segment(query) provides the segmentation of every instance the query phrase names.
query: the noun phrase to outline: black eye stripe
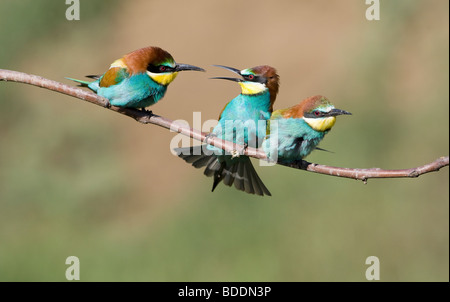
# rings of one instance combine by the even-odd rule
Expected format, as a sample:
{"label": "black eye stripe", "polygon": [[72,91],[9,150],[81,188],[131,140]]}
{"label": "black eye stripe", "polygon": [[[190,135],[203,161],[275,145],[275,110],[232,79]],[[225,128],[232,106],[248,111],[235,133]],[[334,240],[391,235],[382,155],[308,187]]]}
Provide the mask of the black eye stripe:
{"label": "black eye stripe", "polygon": [[308,118],[318,118],[327,116],[328,113],[327,112],[323,112],[318,110],[315,110],[308,113],[305,113],[304,116]]}
{"label": "black eye stripe", "polygon": [[170,72],[174,70],[174,68],[168,66],[162,65],[157,65],[149,64],[147,67],[147,69],[149,72],[156,73]]}
{"label": "black eye stripe", "polygon": [[243,77],[246,81],[257,82],[264,84],[268,81],[267,80],[266,78],[262,76],[252,75],[243,75]]}

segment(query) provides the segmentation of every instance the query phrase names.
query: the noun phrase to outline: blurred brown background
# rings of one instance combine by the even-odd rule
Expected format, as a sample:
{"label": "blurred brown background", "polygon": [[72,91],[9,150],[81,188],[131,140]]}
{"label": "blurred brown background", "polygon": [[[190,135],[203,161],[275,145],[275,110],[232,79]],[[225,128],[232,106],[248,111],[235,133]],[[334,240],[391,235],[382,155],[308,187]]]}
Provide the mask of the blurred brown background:
{"label": "blurred brown background", "polygon": [[[382,281],[449,281],[449,168],[414,179],[369,180],[367,185],[351,180],[314,174],[278,166],[257,168],[259,174],[273,194],[273,198],[254,197],[224,186],[211,193],[212,180],[170,154],[169,144],[174,134],[155,126],[144,126],[131,119],[63,95],[21,84],[0,82],[0,281],[65,281],[66,257],[76,255],[81,261],[81,281],[365,281],[365,259],[369,256],[380,257]],[[263,64],[276,67],[281,78],[281,86],[275,109],[286,108],[314,94],[326,95],[337,107],[353,112],[352,116],[338,119],[335,127],[319,146],[335,153],[314,152],[306,159],[318,163],[345,167],[401,169],[421,165],[449,154],[449,3],[442,0],[417,0],[381,1],[381,21],[366,21],[366,6],[362,0],[336,1],[81,1],[81,21],[66,21],[64,1],[5,1],[0,2],[0,68],[22,71],[69,83],[64,77],[82,78],[86,74],[103,73],[114,60],[133,50],[150,45],[157,45],[169,51],[177,61],[207,68],[207,73],[186,72],[179,75],[162,101],[151,108],[154,112],[171,119],[182,119],[192,123],[192,112],[200,111],[203,120],[216,119],[224,104],[239,93],[239,87],[231,82],[207,80],[211,77],[231,75],[211,64],[222,64],[242,69]]]}

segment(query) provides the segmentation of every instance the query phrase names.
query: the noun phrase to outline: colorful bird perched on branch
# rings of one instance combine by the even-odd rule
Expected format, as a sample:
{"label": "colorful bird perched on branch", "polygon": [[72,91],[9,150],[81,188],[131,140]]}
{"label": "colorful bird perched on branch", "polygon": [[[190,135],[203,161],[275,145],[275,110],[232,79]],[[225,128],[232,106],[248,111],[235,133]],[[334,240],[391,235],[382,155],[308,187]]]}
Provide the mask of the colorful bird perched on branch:
{"label": "colorful bird perched on branch", "polygon": [[282,109],[274,111],[268,124],[268,134],[262,146],[269,159],[283,163],[290,163],[301,160],[317,147],[319,143],[335,124],[336,116],[341,115],[350,115],[351,113],[334,107],[327,98],[319,95],[307,98],[297,105],[286,109]]}
{"label": "colorful bird perched on branch", "polygon": [[177,64],[168,52],[158,47],[151,46],[134,51],[113,62],[107,72],[100,76],[86,76],[96,80],[92,82],[66,78],[82,84],[81,86],[87,87],[95,92],[99,95],[108,99],[111,105],[122,107],[143,108],[153,105],[163,98],[166,92],[168,86],[175,78],[179,71],[189,70],[204,71],[204,69],[195,66],[184,64]]}
{"label": "colorful bird perched on branch", "polygon": [[[224,66],[216,65],[216,66],[227,69],[241,76],[242,78],[217,77],[213,79],[223,79],[238,82],[242,90],[240,95],[230,101],[221,112],[218,124],[213,130],[210,135],[245,146],[259,147],[266,134],[266,122],[270,117],[279,87],[279,77],[273,67],[267,66],[259,66],[242,70]],[[205,167],[204,175],[214,177],[212,192],[221,181],[228,186],[234,185],[237,189],[251,194],[262,195],[271,195],[257,174],[249,158],[240,154],[243,150],[237,151],[233,154],[225,153],[221,150],[210,145],[205,145],[196,147],[180,148],[175,150],[180,157],[197,168]]]}

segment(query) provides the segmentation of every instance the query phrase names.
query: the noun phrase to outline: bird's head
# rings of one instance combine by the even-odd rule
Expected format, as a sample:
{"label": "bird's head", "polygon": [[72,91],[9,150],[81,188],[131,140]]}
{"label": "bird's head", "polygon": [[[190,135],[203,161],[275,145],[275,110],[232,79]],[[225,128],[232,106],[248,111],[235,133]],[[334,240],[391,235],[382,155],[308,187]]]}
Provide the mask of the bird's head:
{"label": "bird's head", "polygon": [[308,98],[304,100],[299,104],[288,109],[283,115],[286,118],[303,118],[308,125],[315,130],[321,132],[330,130],[334,125],[336,120],[336,116],[341,115],[351,115],[351,113],[340,109],[336,109],[332,103],[325,97],[320,95],[316,95]]}
{"label": "bird's head", "polygon": [[[177,75],[179,71],[189,70],[200,71],[205,71],[204,69],[192,65],[176,63],[171,54],[164,50],[158,47],[151,46],[144,48],[132,52],[126,55],[122,59],[115,61],[111,67],[126,67],[131,74],[146,73],[152,80],[161,85],[165,86],[171,83]],[[113,66],[115,63],[118,66]]]}
{"label": "bird's head", "polygon": [[277,73],[275,68],[265,65],[258,66],[241,70],[235,68],[219,65],[213,65],[215,66],[229,70],[239,75],[243,78],[217,77],[212,78],[215,79],[222,79],[234,81],[239,83],[242,90],[242,94],[247,95],[255,95],[269,91],[270,95],[271,104],[270,111],[272,111],[273,107],[279,87],[279,77]]}

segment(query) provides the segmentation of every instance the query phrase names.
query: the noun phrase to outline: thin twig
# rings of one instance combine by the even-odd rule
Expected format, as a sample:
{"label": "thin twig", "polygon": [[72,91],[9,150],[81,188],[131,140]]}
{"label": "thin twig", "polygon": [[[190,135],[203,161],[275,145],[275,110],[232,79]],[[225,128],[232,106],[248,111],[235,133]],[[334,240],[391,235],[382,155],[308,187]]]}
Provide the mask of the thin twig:
{"label": "thin twig", "polygon": [[[150,112],[146,112],[130,108],[125,108],[113,106],[109,106],[108,100],[92,92],[75,87],[67,85],[38,76],[15,71],[0,69],[0,81],[10,81],[28,84],[58,92],[67,95],[90,102],[116,112],[130,117],[143,124],[153,124],[190,137],[199,141],[204,142],[231,153],[234,150],[243,150],[243,146],[238,145],[231,142],[222,140],[213,136],[206,137],[207,134],[200,131],[175,122],[163,117],[155,115]],[[414,168],[398,170],[386,170],[378,168],[363,169],[334,167],[316,164],[305,161],[300,161],[286,166],[311,172],[339,177],[350,178],[363,181],[366,183],[369,178],[408,178],[417,177],[423,174],[435,171],[449,165],[449,156],[439,158],[428,164]],[[267,160],[266,154],[260,149],[255,149],[249,147],[245,149],[244,154],[257,159]]]}

